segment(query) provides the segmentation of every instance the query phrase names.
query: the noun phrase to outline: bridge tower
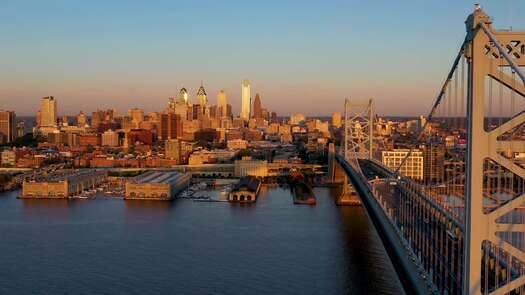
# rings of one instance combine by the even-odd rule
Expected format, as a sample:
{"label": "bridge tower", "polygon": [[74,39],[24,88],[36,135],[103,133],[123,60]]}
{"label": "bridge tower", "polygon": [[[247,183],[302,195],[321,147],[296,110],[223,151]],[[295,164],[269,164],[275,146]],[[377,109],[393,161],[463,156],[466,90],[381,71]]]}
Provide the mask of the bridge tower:
{"label": "bridge tower", "polygon": [[[373,150],[373,112],[372,99],[365,101],[356,101],[345,99],[343,151],[345,159],[360,172],[359,163],[359,159],[371,159]],[[337,201],[338,205],[360,205],[360,201],[353,186],[349,182],[345,174],[343,185],[343,191]]]}
{"label": "bridge tower", "polygon": [[[525,111],[510,115],[510,119],[491,130],[486,128],[487,114],[491,111],[486,102],[489,81],[500,83],[511,96],[521,99],[525,98],[525,76],[521,67],[525,66],[525,32],[499,31],[494,30],[490,18],[478,7],[466,20],[467,34],[462,50],[467,63],[468,74],[467,109],[467,119],[468,149],[466,163],[466,198],[464,272],[463,294],[480,294],[487,278],[488,259],[495,256],[506,260],[504,265],[520,265],[516,274],[506,272],[506,278],[499,282],[496,274],[496,285],[490,291],[485,287],[484,293],[497,294],[505,294],[525,286],[525,277],[523,273],[523,265],[525,258],[523,247],[525,224],[507,217],[525,204],[525,195],[522,187],[516,189],[513,197],[490,208],[484,205],[483,197],[487,192],[487,178],[486,174],[487,160],[511,174],[518,184],[525,180],[525,169],[503,154],[501,147],[523,146],[523,140],[519,141],[513,136],[503,136],[525,122]],[[509,240],[509,236],[519,238],[521,245],[517,245]]]}

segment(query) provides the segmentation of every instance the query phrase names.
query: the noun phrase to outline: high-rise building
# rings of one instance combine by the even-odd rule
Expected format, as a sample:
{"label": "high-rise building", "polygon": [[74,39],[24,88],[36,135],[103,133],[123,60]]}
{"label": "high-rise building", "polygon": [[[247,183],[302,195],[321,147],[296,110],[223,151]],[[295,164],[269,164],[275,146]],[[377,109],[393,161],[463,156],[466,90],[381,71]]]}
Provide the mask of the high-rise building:
{"label": "high-rise building", "polygon": [[445,148],[443,144],[431,143],[425,145],[423,149],[424,165],[424,169],[423,174],[425,182],[432,183],[439,183],[444,180],[445,164]]}
{"label": "high-rise building", "polygon": [[240,118],[244,120],[248,121],[250,117],[250,108],[251,104],[250,91],[250,84],[249,80],[246,79],[242,81],[242,94],[241,109]]}
{"label": "high-rise building", "polygon": [[159,139],[163,140],[172,139],[176,139],[182,136],[182,131],[183,133],[182,126],[183,128],[182,121],[180,115],[172,113],[168,113],[166,114],[161,114],[160,119],[160,123],[158,126],[158,130],[157,134]]}
{"label": "high-rise building", "polygon": [[101,145],[106,146],[115,147],[119,145],[119,138],[118,133],[112,130],[106,130],[102,135]]}
{"label": "high-rise building", "polygon": [[0,109],[0,143],[8,143],[13,142],[16,138],[16,115],[14,111],[1,111]]}
{"label": "high-rise building", "polygon": [[181,149],[181,141],[180,141],[176,139],[170,139],[165,141],[165,158],[170,159],[175,159],[179,164],[181,161],[182,152]]}
{"label": "high-rise building", "polygon": [[400,173],[405,176],[410,177],[416,180],[423,180],[423,171],[424,163],[423,152],[419,150],[413,150],[411,153],[409,149],[396,149],[389,151],[382,151],[382,163],[389,168],[396,170],[401,164],[407,155],[410,154],[404,163],[399,169]]}
{"label": "high-rise building", "polygon": [[341,113],[339,112],[334,112],[332,115],[332,126],[334,126],[336,128],[340,128],[342,124],[341,121]]}
{"label": "high-rise building", "polygon": [[201,82],[201,85],[198,90],[197,93],[197,98],[198,104],[202,106],[203,107],[207,105],[207,99],[206,92]]}
{"label": "high-rise building", "polygon": [[278,122],[277,113],[275,112],[271,112],[271,117],[270,121],[273,123],[277,123]]}
{"label": "high-rise building", "polygon": [[138,128],[139,124],[144,120],[144,110],[137,108],[133,108],[129,110],[128,111],[129,118],[130,116],[135,127],[136,128]]}
{"label": "high-rise building", "polygon": [[262,105],[260,97],[258,93],[257,93],[254,100],[253,111],[253,118],[263,118],[262,109]]}
{"label": "high-rise building", "polygon": [[87,117],[82,111],[77,115],[77,126],[81,127],[85,127],[87,124],[88,126]]}
{"label": "high-rise building", "polygon": [[104,112],[99,110],[96,110],[98,111],[92,113],[91,122],[91,127],[97,129],[99,125],[103,122],[104,118]]}
{"label": "high-rise building", "polygon": [[57,103],[53,96],[49,96],[41,99],[40,110],[40,127],[56,127],[57,117]]}
{"label": "high-rise building", "polygon": [[188,94],[188,93],[185,87],[181,88],[180,92],[179,93],[179,101],[184,103],[187,104],[189,103]]}
{"label": "high-rise building", "polygon": [[224,90],[220,90],[217,96],[217,117],[221,118],[224,117],[228,116],[227,111],[228,111],[228,107],[226,93],[225,94]]}

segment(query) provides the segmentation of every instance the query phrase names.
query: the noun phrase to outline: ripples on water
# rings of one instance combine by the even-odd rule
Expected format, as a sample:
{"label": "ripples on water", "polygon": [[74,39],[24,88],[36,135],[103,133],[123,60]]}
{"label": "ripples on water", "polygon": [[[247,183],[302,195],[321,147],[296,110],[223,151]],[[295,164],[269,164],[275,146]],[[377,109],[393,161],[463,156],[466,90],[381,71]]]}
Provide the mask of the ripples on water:
{"label": "ripples on water", "polygon": [[180,200],[173,202],[149,202],[99,198],[95,200],[66,201],[58,200],[16,200],[17,192],[0,195],[0,288],[0,294],[331,294],[355,294],[402,293],[400,285],[378,237],[361,207],[336,207],[327,188],[316,188],[317,206],[293,206],[289,191],[279,188],[263,189],[256,205],[233,205],[226,203],[208,203]]}

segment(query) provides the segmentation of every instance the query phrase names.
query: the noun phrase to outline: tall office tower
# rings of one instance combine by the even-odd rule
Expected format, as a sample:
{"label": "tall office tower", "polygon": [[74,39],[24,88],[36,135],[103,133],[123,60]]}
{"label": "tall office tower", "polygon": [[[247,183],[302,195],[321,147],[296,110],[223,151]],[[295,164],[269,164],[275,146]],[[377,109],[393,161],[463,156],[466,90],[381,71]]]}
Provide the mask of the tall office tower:
{"label": "tall office tower", "polygon": [[179,93],[179,101],[181,102],[185,102],[183,103],[187,104],[189,103],[188,98],[188,93],[186,89],[186,88],[182,87]]}
{"label": "tall office tower", "polygon": [[278,120],[276,112],[271,112],[271,122],[273,123],[277,123],[278,121]]}
{"label": "tall office tower", "polygon": [[251,103],[250,92],[250,84],[249,80],[246,79],[242,81],[242,94],[241,109],[240,118],[247,121],[250,117],[250,107]]}
{"label": "tall office tower", "polygon": [[336,128],[340,128],[342,126],[341,117],[341,113],[339,112],[334,112],[332,115],[332,126],[334,126]]}
{"label": "tall office tower", "polygon": [[50,97],[46,97],[42,98],[40,108],[41,106],[40,113],[40,127],[56,127],[57,117],[57,105],[56,101],[53,96],[48,96]]}
{"label": "tall office tower", "polygon": [[263,118],[262,110],[262,106],[260,97],[258,93],[257,93],[254,100],[253,111],[253,118]]}
{"label": "tall office tower", "polygon": [[227,115],[227,99],[224,90],[220,90],[217,97],[217,117],[221,118],[222,117],[226,117]]}
{"label": "tall office tower", "polygon": [[117,115],[116,109],[107,109],[104,113],[104,121],[113,121],[114,118],[118,116]]}
{"label": "tall office tower", "polygon": [[133,108],[129,110],[128,109],[128,114],[130,118],[131,116],[132,121],[135,126],[135,128],[138,128],[138,126],[144,119],[144,110],[137,108]]}
{"label": "tall office tower", "polygon": [[202,106],[203,107],[207,105],[207,99],[205,90],[201,82],[201,85],[198,90],[197,93],[197,98],[198,104]]}
{"label": "tall office tower", "polygon": [[102,123],[103,119],[102,111],[98,110],[97,111],[92,113],[91,122],[91,127],[97,129],[100,124]]}
{"label": "tall office tower", "polygon": [[16,138],[16,115],[14,111],[4,111],[0,110],[0,143],[8,143],[13,142]]}
{"label": "tall office tower", "polygon": [[160,123],[158,126],[158,130],[157,134],[159,139],[163,140],[172,139],[176,139],[182,136],[182,121],[180,115],[172,113],[165,114],[160,114]]}
{"label": "tall office tower", "polygon": [[437,143],[428,143],[424,145],[423,152],[423,177],[425,182],[432,183],[440,183],[444,180],[445,170],[445,148],[443,144]]}
{"label": "tall office tower", "polygon": [[81,110],[80,112],[77,116],[77,126],[80,127],[85,127],[87,124],[88,126],[87,117]]}

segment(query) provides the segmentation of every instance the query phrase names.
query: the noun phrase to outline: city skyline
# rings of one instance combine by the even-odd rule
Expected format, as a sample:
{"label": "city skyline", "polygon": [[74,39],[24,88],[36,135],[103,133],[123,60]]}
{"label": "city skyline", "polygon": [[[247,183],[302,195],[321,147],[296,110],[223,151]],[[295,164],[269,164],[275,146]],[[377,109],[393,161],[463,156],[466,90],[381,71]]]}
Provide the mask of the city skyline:
{"label": "city skyline", "polygon": [[[389,2],[361,3],[357,2],[321,4],[288,2],[269,5],[250,4],[246,7],[251,13],[242,17],[233,2],[207,3],[208,10],[202,11],[197,5],[186,2],[173,4],[161,1],[152,6],[131,1],[124,5],[92,2],[77,4],[6,1],[3,6],[0,20],[6,59],[2,63],[0,94],[1,108],[14,110],[21,116],[36,114],[38,99],[51,94],[61,101],[61,113],[70,114],[80,110],[90,112],[100,108],[114,107],[123,111],[131,107],[143,108],[146,112],[162,109],[166,100],[184,86],[194,95],[203,79],[209,94],[223,89],[228,95],[235,114],[240,111],[239,81],[246,77],[253,82],[253,88],[264,96],[266,106],[283,114],[298,112],[308,115],[328,115],[343,108],[339,102],[346,97],[361,99],[375,98],[378,113],[384,115],[419,115],[425,112],[435,96],[440,75],[450,66],[449,56],[455,52],[463,32],[456,27],[463,25],[465,14],[471,10],[472,4],[443,1],[436,3],[397,3],[393,5]],[[501,27],[525,28],[525,22],[511,12],[521,10],[525,4],[514,1],[481,1],[482,6],[490,11]],[[438,34],[442,37],[422,43],[409,40],[421,40],[426,34]],[[204,21],[187,26],[188,21],[198,16]],[[410,110],[395,102],[401,100],[413,106]],[[217,14],[225,15],[220,22],[212,21]],[[239,34],[243,39],[242,46],[238,46]],[[62,25],[63,21],[69,22],[67,28]],[[440,19],[448,20],[437,25]],[[138,18],[135,11],[142,11]],[[391,49],[385,53],[385,46]],[[316,105],[322,99],[323,105]]]}

